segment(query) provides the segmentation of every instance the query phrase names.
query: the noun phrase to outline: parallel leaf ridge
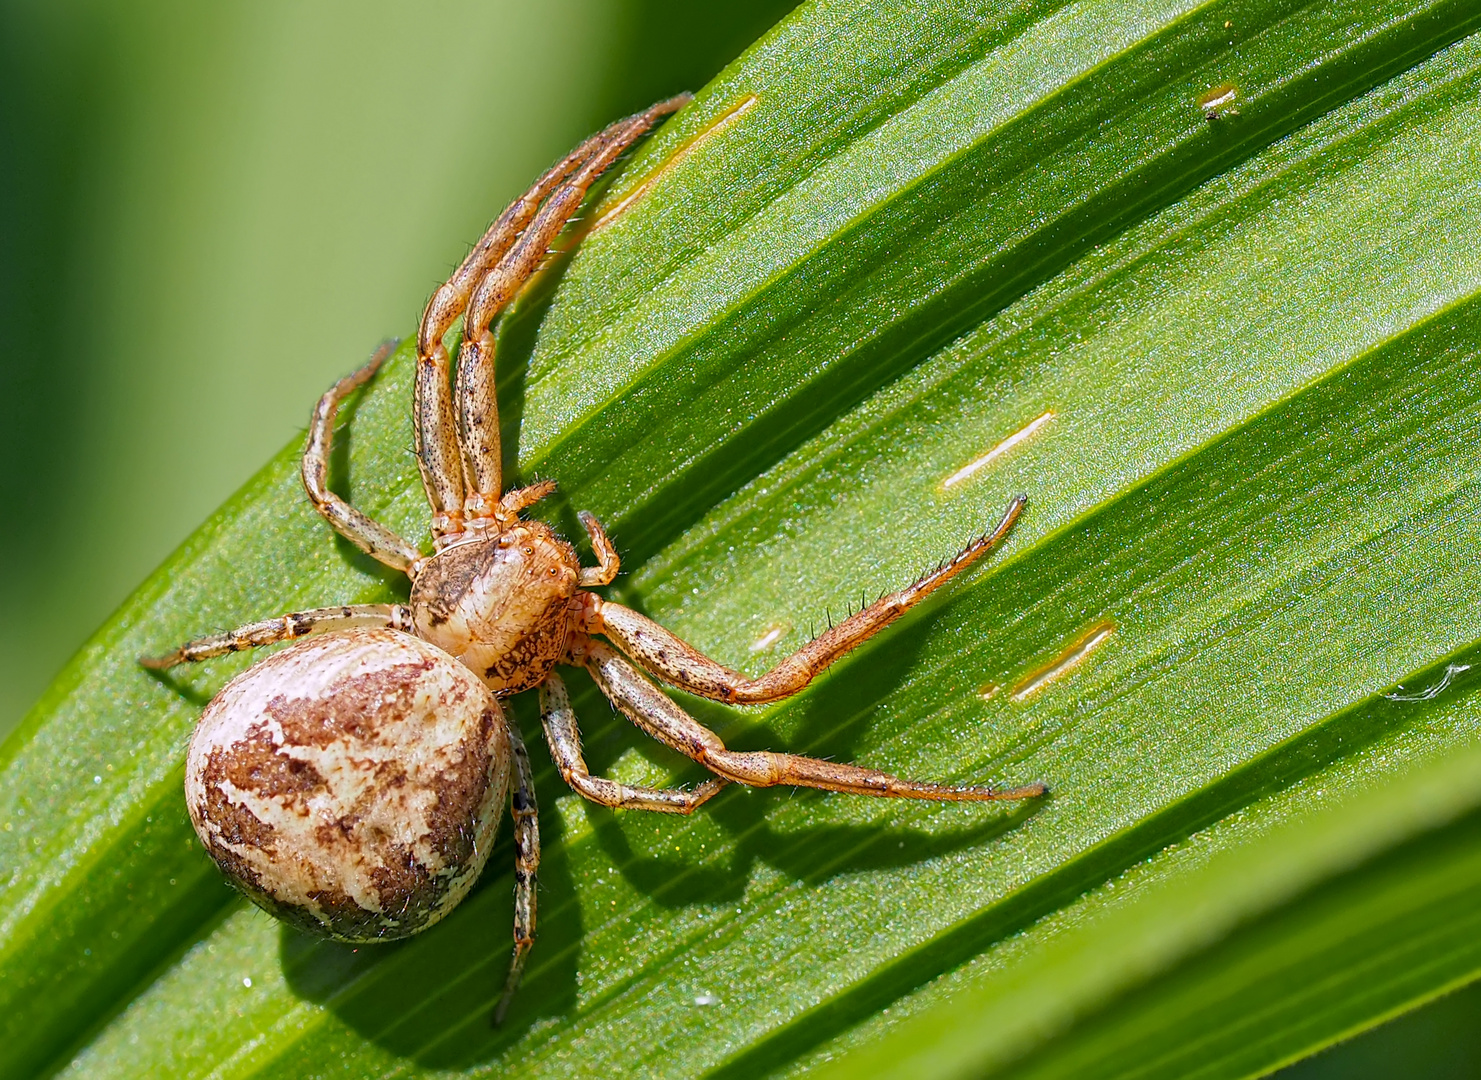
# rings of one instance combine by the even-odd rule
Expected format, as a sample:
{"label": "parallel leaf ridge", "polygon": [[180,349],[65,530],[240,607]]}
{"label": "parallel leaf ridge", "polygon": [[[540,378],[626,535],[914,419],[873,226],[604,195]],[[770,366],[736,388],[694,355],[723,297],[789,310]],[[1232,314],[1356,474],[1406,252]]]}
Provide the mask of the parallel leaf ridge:
{"label": "parallel leaf ridge", "polygon": [[[732,742],[858,760],[941,781],[1049,782],[1052,797],[1019,809],[904,806],[775,791],[729,791],[689,820],[617,815],[580,803],[536,754],[544,840],[539,943],[508,1026],[486,1022],[507,962],[511,878],[505,837],[478,891],[444,924],[409,944],[357,951],[299,937],[235,898],[197,846],[179,793],[184,742],[202,705],[249,657],[151,678],[133,660],[199,632],[318,603],[387,600],[406,588],[329,533],[303,502],[289,445],[158,570],[82,650],[0,753],[0,1075],[780,1075],[831,1068],[854,1075],[1256,1075],[1472,978],[1481,968],[1471,895],[1481,875],[1481,679],[1481,378],[1481,16],[1467,3],[920,3],[806,3],[718,78],[612,182],[609,201],[747,93],[758,101],[549,271],[501,331],[503,413],[512,471],[561,481],[551,519],[576,536],[575,509],[602,516],[625,556],[619,593],[723,661],[757,671],[850,603],[900,584],[958,547],[1021,489],[1032,505],[1001,559],[786,703],[746,714],[687,701]],[[347,415],[338,489],[399,530],[424,535],[425,507],[406,447],[411,356],[405,347]],[[572,680],[592,768],[640,782],[693,782],[696,771],[638,737],[585,683]],[[1038,678],[1099,627],[1096,648],[1054,678]],[[944,482],[1033,424],[1032,431],[951,485]],[[1217,114],[1199,101],[1226,83],[1235,95]]]}

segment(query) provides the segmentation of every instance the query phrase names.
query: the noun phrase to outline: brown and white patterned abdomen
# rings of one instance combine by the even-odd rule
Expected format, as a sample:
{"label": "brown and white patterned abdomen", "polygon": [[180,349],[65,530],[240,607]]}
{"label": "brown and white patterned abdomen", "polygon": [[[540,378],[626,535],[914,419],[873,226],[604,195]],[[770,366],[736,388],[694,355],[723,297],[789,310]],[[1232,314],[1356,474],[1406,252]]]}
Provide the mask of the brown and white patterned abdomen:
{"label": "brown and white patterned abdomen", "polygon": [[189,744],[185,788],[188,811],[202,842],[224,872],[259,905],[296,926],[345,941],[372,941],[408,936],[434,923],[454,907],[476,880],[491,847],[510,776],[510,748],[499,704],[475,674],[434,646],[396,630],[361,629],[305,639],[262,661],[230,682],[207,707]]}

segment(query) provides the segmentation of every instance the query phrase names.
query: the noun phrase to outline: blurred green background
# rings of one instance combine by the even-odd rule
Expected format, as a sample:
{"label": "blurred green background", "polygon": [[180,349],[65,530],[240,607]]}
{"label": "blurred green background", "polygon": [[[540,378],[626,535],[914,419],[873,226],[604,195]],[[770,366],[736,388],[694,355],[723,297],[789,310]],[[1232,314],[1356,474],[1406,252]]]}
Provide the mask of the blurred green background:
{"label": "blurred green background", "polygon": [[[318,393],[386,336],[410,333],[423,302],[494,214],[544,166],[602,123],[681,89],[700,87],[793,6],[794,0],[542,0],[443,0],[437,4],[341,3],[0,0],[0,522],[0,737],[14,726],[69,655],[155,565],[303,424]],[[1472,988],[1288,1071],[1289,1080],[1372,1075],[1469,1076],[1481,1067],[1479,992]]]}
{"label": "blurred green background", "polygon": [[426,298],[505,203],[583,135],[660,97],[701,86],[792,7],[797,0],[541,0],[442,0],[436,4],[346,3],[0,0],[0,461],[0,737],[15,725],[67,658],[162,558],[303,425],[319,393],[385,337],[410,333]]}

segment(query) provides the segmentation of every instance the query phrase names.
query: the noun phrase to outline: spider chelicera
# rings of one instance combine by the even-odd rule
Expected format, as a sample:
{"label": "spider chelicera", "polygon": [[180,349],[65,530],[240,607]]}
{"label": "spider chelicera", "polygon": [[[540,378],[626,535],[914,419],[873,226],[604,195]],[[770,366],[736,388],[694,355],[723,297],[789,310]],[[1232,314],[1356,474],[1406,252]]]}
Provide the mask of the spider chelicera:
{"label": "spider chelicera", "polygon": [[[492,324],[532,276],[597,177],[652,126],[690,100],[685,94],[618,122],[579,145],[502,214],[426,306],[418,338],[414,412],[415,450],[432,515],[430,556],[333,494],[326,480],[334,418],[341,400],[373,376],[390,346],[327,391],[314,412],[302,463],[303,484],[314,507],[342,536],[411,579],[409,603],[339,606],[296,612],[197,640],[143,663],[154,670],[307,636],[236,676],[207,706],[190,742],[185,786],[189,813],[203,844],[230,879],[260,905],[294,925],[347,942],[407,937],[439,920],[467,894],[487,858],[506,794],[511,799],[516,847],[514,957],[495,1020],[503,1017],[533,941],[539,842],[531,769],[521,735],[499,699],[538,686],[544,733],[561,776],[577,793],[603,806],[689,814],[730,782],[757,786],[796,785],[863,795],[958,801],[1021,799],[1044,793],[1041,783],[1018,788],[952,787],[906,780],[872,769],[783,753],[733,751],[657,688],[648,676],[719,703],[754,704],[783,699],[984,556],[1010,531],[1026,500],[1014,498],[997,526],[912,585],[858,611],[754,679],[719,664],[636,611],[586,590],[613,582],[620,558],[595,517],[580,513],[598,565],[582,567],[573,548],[551,528],[520,513],[556,489],[550,480],[503,491]],[[589,774],[559,664],[584,667],[610,701],[642,731],[710,770],[715,776],[691,790],[636,787]],[[454,377],[442,339],[462,316],[463,334]]]}

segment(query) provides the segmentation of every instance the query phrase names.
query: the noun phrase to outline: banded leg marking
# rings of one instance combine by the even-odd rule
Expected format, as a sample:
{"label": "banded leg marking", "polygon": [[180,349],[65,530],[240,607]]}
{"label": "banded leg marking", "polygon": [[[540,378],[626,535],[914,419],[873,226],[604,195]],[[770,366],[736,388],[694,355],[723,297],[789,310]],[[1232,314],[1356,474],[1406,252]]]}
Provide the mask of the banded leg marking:
{"label": "banded leg marking", "polygon": [[746,704],[771,702],[795,694],[835,661],[876,634],[986,555],[1008,535],[1027,501],[1023,495],[1013,498],[997,526],[977,539],[952,558],[905,589],[887,595],[824,632],[755,680],[721,665],[652,620],[622,605],[596,600],[585,629],[608,637],[641,667],[670,684],[700,696],[727,703]]}
{"label": "banded leg marking", "polygon": [[495,1025],[501,1024],[520,982],[527,958],[534,941],[536,921],[536,893],[540,851],[538,812],[531,768],[526,747],[511,710],[505,709],[504,714],[513,759],[515,787],[510,799],[515,843],[514,951],[505,987],[495,1011],[493,1021]]}
{"label": "banded leg marking", "polygon": [[955,787],[902,779],[881,771],[785,753],[730,751],[716,734],[691,717],[649,681],[623,656],[603,642],[591,641],[585,648],[585,665],[605,695],[641,730],[728,780],[752,786],[793,785],[854,794],[940,801],[990,801],[1026,799],[1044,794],[1048,789],[1041,783],[1006,789],[971,786]]}
{"label": "banded leg marking", "polygon": [[242,626],[230,631],[189,641],[170,653],[159,657],[139,659],[142,666],[154,670],[165,670],[181,663],[196,662],[236,652],[312,635],[358,628],[387,628],[409,633],[414,632],[410,609],[400,605],[344,605],[296,612]]}
{"label": "banded leg marking", "polygon": [[726,782],[722,779],[711,779],[689,791],[678,789],[660,789],[622,784],[590,773],[581,751],[579,730],[565,685],[558,675],[552,672],[540,688],[542,723],[552,756],[562,777],[571,788],[588,800],[607,807],[644,810],[687,815],[719,792]]}

